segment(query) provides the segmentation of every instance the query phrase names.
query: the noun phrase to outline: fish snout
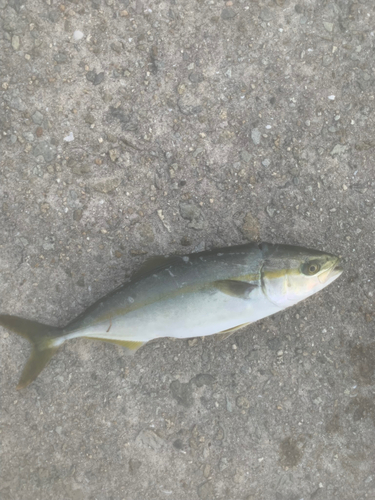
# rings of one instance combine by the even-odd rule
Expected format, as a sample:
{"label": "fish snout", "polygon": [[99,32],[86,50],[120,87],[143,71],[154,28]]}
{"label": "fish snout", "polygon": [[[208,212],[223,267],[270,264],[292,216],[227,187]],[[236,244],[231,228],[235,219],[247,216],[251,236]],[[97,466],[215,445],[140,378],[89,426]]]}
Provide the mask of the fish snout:
{"label": "fish snout", "polygon": [[342,274],[343,270],[343,269],[340,258],[337,257],[337,259],[330,269],[324,272],[319,275],[319,279],[320,283],[324,284],[328,284],[332,282],[336,279]]}

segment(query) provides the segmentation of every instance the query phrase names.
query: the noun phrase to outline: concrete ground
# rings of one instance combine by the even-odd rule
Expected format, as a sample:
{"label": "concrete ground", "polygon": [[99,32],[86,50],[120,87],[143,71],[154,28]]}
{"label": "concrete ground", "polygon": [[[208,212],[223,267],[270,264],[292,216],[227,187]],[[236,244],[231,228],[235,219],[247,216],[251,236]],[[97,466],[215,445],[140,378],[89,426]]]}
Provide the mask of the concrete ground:
{"label": "concrete ground", "polygon": [[177,0],[60,0],[0,0],[0,312],[61,326],[126,279],[148,256],[190,252],[255,240],[303,245],[342,255],[345,269],[340,279],[319,294],[282,313],[254,324],[221,343],[214,338],[179,341],[164,339],[145,346],[130,359],[119,346],[81,340],[66,343],[35,382],[20,393],[14,389],[31,348],[25,340],[1,329],[1,500],[331,500],[375,500],[374,190],[375,9],[371,0]]}

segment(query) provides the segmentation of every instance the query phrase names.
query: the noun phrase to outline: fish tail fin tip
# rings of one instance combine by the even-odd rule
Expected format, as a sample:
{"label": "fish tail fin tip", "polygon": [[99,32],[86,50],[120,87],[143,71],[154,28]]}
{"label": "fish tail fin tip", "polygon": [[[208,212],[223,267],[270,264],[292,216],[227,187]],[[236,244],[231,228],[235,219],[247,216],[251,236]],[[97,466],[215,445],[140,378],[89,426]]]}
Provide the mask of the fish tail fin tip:
{"label": "fish tail fin tip", "polygon": [[29,357],[23,370],[17,387],[17,391],[26,387],[32,382],[33,382],[48,363],[59,347],[53,346],[55,347],[47,348],[40,350],[33,348],[32,352]]}
{"label": "fish tail fin tip", "polygon": [[22,389],[29,385],[39,374],[48,363],[62,342],[56,341],[62,334],[62,329],[14,316],[6,315],[0,315],[0,325],[6,329],[11,331],[28,339],[32,346],[32,352],[23,370],[17,389]]}

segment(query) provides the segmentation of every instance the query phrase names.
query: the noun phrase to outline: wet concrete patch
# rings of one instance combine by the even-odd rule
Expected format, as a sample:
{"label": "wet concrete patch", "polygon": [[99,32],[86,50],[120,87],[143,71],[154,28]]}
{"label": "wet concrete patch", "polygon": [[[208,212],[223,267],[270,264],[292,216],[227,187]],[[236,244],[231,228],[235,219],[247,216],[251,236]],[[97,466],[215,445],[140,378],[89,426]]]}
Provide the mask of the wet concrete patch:
{"label": "wet concrete patch", "polygon": [[303,455],[304,437],[294,438],[290,436],[282,441],[280,445],[279,454],[279,464],[284,467],[288,467],[288,468],[297,466],[301,462]]}
{"label": "wet concrete patch", "polygon": [[355,346],[351,349],[350,355],[350,359],[353,370],[353,375],[354,377],[360,385],[369,385],[374,382],[375,364],[375,342],[366,345],[364,344],[359,344]]}
{"label": "wet concrete patch", "polygon": [[358,422],[367,418],[371,419],[375,426],[375,404],[374,400],[363,396],[358,396],[351,400],[349,404],[346,409],[346,413],[351,415],[354,422]]}

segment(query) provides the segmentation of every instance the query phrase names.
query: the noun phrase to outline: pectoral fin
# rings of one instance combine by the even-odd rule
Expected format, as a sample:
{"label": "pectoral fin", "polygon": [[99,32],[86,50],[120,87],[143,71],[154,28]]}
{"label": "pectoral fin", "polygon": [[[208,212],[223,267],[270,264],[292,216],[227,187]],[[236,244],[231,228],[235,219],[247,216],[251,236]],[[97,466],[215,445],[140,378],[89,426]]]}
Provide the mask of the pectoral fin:
{"label": "pectoral fin", "polygon": [[214,287],[226,294],[235,297],[244,299],[248,299],[251,293],[258,286],[246,282],[234,280],[218,280],[213,283]]}

